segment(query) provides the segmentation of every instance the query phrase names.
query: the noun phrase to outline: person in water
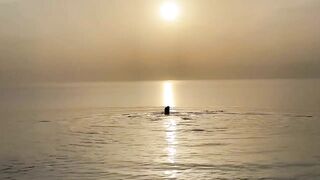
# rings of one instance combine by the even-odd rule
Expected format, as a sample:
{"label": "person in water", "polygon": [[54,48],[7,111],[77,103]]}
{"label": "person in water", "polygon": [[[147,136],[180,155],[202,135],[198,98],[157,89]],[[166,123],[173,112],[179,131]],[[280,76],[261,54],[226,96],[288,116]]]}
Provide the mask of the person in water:
{"label": "person in water", "polygon": [[170,106],[166,106],[168,107],[165,107],[164,112],[165,115],[170,115]]}

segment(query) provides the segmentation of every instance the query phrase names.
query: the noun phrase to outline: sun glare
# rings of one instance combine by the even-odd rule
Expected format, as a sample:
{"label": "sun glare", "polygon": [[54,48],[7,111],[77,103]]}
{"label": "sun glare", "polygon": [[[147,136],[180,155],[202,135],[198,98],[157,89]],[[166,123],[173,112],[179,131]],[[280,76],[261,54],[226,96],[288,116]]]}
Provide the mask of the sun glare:
{"label": "sun glare", "polygon": [[160,9],[160,13],[163,19],[167,21],[172,21],[176,20],[180,13],[180,9],[178,5],[174,2],[173,1],[169,1],[162,4],[162,5]]}

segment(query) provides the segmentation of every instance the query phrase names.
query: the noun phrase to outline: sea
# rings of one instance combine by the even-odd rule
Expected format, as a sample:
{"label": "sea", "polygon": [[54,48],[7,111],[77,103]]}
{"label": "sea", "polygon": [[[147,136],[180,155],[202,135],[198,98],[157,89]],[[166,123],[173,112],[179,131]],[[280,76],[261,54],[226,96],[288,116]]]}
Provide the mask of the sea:
{"label": "sea", "polygon": [[[146,179],[292,179],[320,179],[320,79],[258,79],[256,80],[213,80],[191,81],[150,81],[128,82],[100,82],[13,84],[0,86],[0,180],[47,180]],[[165,106],[171,106],[171,113],[168,117],[162,113]]]}

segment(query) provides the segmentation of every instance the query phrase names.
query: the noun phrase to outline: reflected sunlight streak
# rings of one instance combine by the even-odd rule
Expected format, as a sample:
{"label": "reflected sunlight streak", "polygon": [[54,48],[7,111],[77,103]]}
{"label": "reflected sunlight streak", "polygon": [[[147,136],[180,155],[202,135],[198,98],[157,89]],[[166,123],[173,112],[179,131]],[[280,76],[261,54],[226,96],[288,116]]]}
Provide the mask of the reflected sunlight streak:
{"label": "reflected sunlight streak", "polygon": [[174,103],[173,91],[173,87],[172,83],[167,81],[168,82],[164,82],[163,87],[163,105],[166,106],[171,106],[171,107],[175,106]]}
{"label": "reflected sunlight streak", "polygon": [[[167,161],[172,164],[174,164],[176,161],[177,147],[176,149],[177,144],[176,137],[176,129],[177,131],[176,123],[176,118],[171,116],[166,118],[164,123],[166,134],[167,148],[166,146],[167,157]],[[164,172],[167,177],[168,175],[168,178],[176,178],[177,175],[177,171],[175,170],[167,170]]]}
{"label": "reflected sunlight streak", "polygon": [[[172,164],[176,163],[177,145],[176,136],[177,124],[176,120],[177,121],[176,117],[172,116],[169,116],[164,119],[164,126],[166,135],[165,138],[167,145],[166,149],[165,150],[167,154],[167,162]],[[163,105],[165,106],[169,106],[173,107],[175,106],[174,102],[173,83],[169,81],[167,81],[163,83]],[[173,169],[169,169],[164,172],[165,175],[169,178],[176,178],[177,175],[177,171]]]}

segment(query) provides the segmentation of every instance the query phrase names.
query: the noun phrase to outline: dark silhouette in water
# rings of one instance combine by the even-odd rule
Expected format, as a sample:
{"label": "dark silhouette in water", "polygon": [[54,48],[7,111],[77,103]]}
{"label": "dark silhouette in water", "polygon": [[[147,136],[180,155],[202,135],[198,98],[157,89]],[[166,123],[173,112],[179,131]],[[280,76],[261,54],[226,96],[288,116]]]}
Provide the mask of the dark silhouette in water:
{"label": "dark silhouette in water", "polygon": [[170,106],[166,106],[168,107],[165,107],[164,112],[165,115],[170,115]]}

